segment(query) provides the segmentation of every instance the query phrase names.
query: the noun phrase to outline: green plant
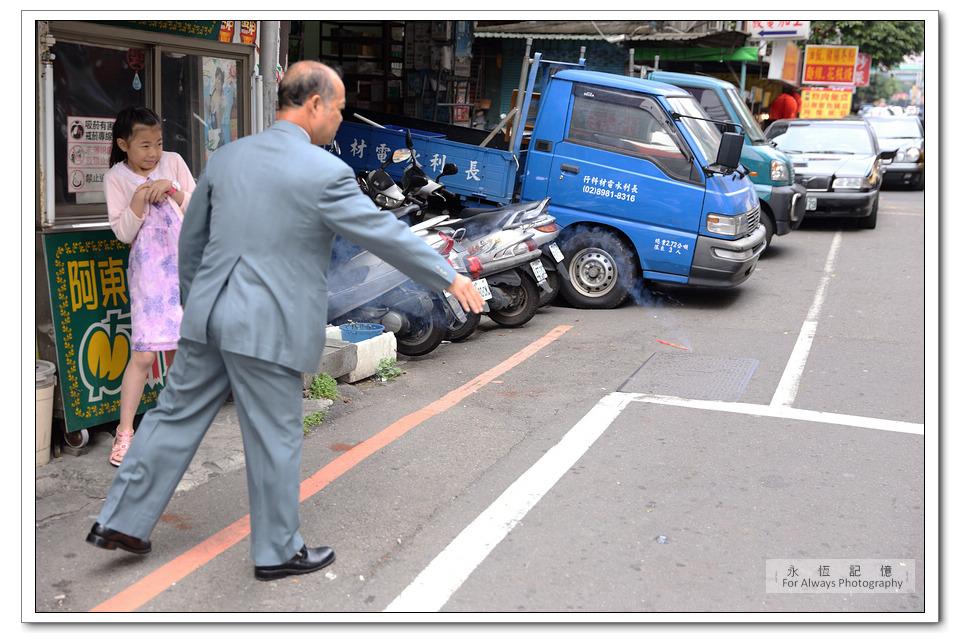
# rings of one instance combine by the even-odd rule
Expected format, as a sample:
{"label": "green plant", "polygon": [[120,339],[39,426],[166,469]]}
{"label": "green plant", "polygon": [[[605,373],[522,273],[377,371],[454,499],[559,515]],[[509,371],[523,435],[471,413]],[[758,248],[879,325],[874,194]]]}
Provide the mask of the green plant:
{"label": "green plant", "polygon": [[333,400],[338,398],[339,394],[336,383],[336,380],[326,373],[322,373],[318,375],[314,375],[310,388],[309,397],[316,399],[328,399]]}
{"label": "green plant", "polygon": [[317,426],[322,423],[326,415],[327,411],[315,411],[303,417],[304,435],[310,433],[310,427]]}
{"label": "green plant", "polygon": [[381,358],[381,359],[375,372],[381,381],[386,381],[395,378],[404,373],[403,369],[398,367],[395,358]]}

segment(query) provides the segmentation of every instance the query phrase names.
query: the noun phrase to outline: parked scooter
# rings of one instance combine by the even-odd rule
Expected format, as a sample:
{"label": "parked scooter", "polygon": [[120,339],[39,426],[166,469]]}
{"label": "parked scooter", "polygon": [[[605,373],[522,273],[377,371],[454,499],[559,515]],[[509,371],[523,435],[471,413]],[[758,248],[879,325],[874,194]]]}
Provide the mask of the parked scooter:
{"label": "parked scooter", "polygon": [[[446,233],[456,241],[448,256],[451,263],[461,273],[470,275],[487,303],[487,316],[504,327],[517,327],[529,322],[539,307],[540,297],[539,284],[547,285],[545,272],[538,260],[541,253],[530,230],[533,226],[553,223],[554,219],[544,213],[548,200],[496,209],[489,209],[476,213],[467,220],[448,220],[447,214],[432,218],[426,206],[429,201],[445,188],[425,175],[411,150],[397,150],[394,158],[410,159],[411,163],[404,172],[402,180],[404,200],[423,207],[419,213],[411,213],[413,221],[421,221],[426,217],[431,217],[419,225],[440,221],[446,230],[434,230],[433,235]],[[376,203],[392,206],[400,202],[394,184],[385,171],[395,159],[390,159],[380,168],[360,178],[361,186]],[[477,327],[481,318],[478,314],[466,312],[466,321],[459,319],[452,321],[446,337],[452,341],[465,340]],[[449,163],[440,176],[456,173],[456,166]],[[531,262],[535,264],[537,271],[530,267]],[[407,141],[412,142],[408,131]]]}
{"label": "parked scooter", "polygon": [[[435,293],[421,286],[396,269],[369,252],[338,236],[334,243],[328,280],[328,322],[336,324],[355,322],[380,323],[397,337],[397,352],[411,357],[429,353],[442,343],[447,329],[452,320],[465,319],[464,313],[458,302],[447,294]],[[371,172],[370,183],[380,185],[389,196],[389,185],[381,179],[394,183],[385,173],[384,168]],[[436,235],[428,241],[440,251],[452,249],[453,241]],[[418,210],[417,206],[411,206],[410,211]],[[421,232],[414,226],[414,233]]]}
{"label": "parked scooter", "polygon": [[[464,208],[461,197],[449,191],[440,183],[443,177],[458,174],[458,167],[452,163],[445,163],[436,180],[430,179],[417,159],[411,134],[408,129],[405,142],[410,152],[410,163],[404,171],[401,181],[402,191],[407,197],[408,202],[412,199],[424,206],[419,217],[429,216],[434,213],[447,214],[460,220],[456,225],[462,225],[466,230],[467,239],[475,240],[479,237],[494,233],[498,225],[504,229],[519,226],[534,233],[533,240],[543,252],[539,259],[534,259],[523,265],[523,269],[540,285],[540,307],[551,304],[558,294],[560,280],[569,278],[563,262],[563,255],[556,241],[561,229],[554,219],[530,223],[530,218],[522,216],[528,204],[520,204],[498,208]],[[502,217],[495,213],[513,213],[518,216]],[[545,214],[550,199],[546,199],[542,209]]]}

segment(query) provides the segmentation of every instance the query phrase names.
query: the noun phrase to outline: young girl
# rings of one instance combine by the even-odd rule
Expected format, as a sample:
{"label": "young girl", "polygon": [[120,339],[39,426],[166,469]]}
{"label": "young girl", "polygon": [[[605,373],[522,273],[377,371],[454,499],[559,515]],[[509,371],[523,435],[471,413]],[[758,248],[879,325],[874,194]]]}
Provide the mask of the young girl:
{"label": "young girl", "polygon": [[172,363],[178,341],[181,316],[177,261],[179,232],[183,215],[196,184],[184,160],[176,153],[163,151],[160,119],[147,107],[127,107],[119,113],[114,124],[110,166],[103,179],[110,225],[119,240],[131,244],[127,273],[131,315],[132,356],[126,367],[121,384],[120,417],[109,462],[119,467],[133,436],[133,423],[147,377],[158,351],[165,351],[168,366]]}

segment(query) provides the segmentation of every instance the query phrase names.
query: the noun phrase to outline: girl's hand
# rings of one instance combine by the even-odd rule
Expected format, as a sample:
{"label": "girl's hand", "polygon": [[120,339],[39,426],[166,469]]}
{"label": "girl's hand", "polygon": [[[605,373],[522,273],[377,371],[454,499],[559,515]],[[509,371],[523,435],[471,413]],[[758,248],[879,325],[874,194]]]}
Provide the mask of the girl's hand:
{"label": "girl's hand", "polygon": [[160,180],[146,182],[137,188],[137,192],[143,190],[143,196],[145,201],[158,204],[163,202],[167,196],[166,192],[172,187],[172,181],[165,179],[158,179]]}

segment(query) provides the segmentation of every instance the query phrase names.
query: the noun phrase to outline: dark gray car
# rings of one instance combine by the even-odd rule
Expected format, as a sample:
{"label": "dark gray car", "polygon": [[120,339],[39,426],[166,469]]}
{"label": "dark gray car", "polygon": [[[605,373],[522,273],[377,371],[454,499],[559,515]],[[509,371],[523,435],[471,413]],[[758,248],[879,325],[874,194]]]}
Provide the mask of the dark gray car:
{"label": "dark gray car", "polygon": [[767,138],[790,157],[796,172],[797,181],[807,188],[805,217],[830,216],[858,218],[860,227],[873,229],[876,225],[879,200],[879,191],[883,178],[883,159],[893,159],[895,151],[881,151],[874,129],[866,122],[859,120],[784,119],[773,122],[766,132]]}

